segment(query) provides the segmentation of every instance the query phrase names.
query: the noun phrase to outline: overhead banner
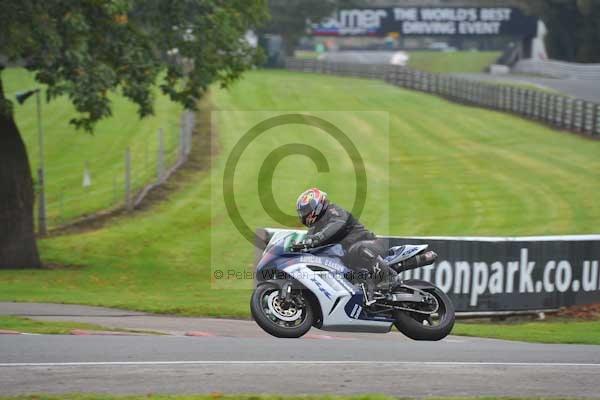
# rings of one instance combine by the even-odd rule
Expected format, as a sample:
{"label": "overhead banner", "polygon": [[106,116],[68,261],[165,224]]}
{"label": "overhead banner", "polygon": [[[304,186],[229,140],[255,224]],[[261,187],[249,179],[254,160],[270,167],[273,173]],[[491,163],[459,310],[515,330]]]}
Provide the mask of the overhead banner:
{"label": "overhead banner", "polygon": [[386,36],[393,33],[402,36],[468,35],[475,36],[498,35],[507,35],[524,37],[535,36],[537,28],[537,18],[525,15],[519,8],[501,7],[488,8],[478,7],[392,7],[394,8],[340,9],[331,17],[319,24],[311,24],[310,31],[313,35],[322,36]]}
{"label": "overhead banner", "polygon": [[[542,310],[553,310],[567,306],[595,303],[600,303],[600,235],[580,235],[582,236],[494,238],[489,237],[467,238],[434,237],[430,238],[387,238],[390,242],[390,247],[405,244],[429,244],[431,249],[437,252],[439,257],[435,264],[403,273],[404,279],[420,279],[431,282],[448,294],[459,312],[492,312]],[[270,236],[268,232],[263,230],[266,242]]]}

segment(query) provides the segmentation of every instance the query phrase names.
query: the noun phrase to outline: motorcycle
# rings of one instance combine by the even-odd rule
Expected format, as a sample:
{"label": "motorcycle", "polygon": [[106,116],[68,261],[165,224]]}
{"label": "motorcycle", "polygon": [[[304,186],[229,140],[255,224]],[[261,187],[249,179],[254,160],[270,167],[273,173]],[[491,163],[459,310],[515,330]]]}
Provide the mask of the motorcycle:
{"label": "motorcycle", "polygon": [[[447,336],[453,328],[455,317],[454,307],[447,295],[433,284],[420,280],[399,280],[388,290],[374,292],[374,296],[368,296],[367,282],[349,269],[342,261],[344,254],[341,244],[334,244],[298,250],[297,245],[304,234],[298,232],[278,231],[270,239],[256,268],[256,286],[251,298],[251,313],[257,324],[266,332],[279,338],[297,338],[303,336],[313,327],[327,331],[386,333],[394,326],[405,335],[415,340],[437,341]],[[426,252],[428,245],[404,245],[390,248],[386,261],[395,269],[400,272],[432,264],[436,256],[432,251]]]}

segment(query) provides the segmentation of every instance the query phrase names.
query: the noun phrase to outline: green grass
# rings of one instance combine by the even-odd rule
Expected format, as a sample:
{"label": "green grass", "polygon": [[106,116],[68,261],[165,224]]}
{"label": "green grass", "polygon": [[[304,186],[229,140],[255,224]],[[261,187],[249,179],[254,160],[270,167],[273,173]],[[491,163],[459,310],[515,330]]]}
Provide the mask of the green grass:
{"label": "green grass", "polygon": [[440,73],[472,73],[483,72],[485,68],[492,64],[500,56],[500,52],[486,51],[479,52],[471,51],[442,52],[436,51],[416,51],[408,53],[410,57],[408,66],[415,69],[429,72]]}
{"label": "green grass", "polygon": [[457,323],[453,329],[452,335],[483,337],[510,340],[543,343],[586,344],[591,344],[600,345],[600,320],[594,321],[581,321],[564,320],[560,321],[549,321],[545,322],[541,321],[522,323]]}
{"label": "green grass", "polygon": [[[351,137],[363,156],[369,178],[368,196],[361,221],[380,234],[409,235],[539,235],[597,232],[600,220],[600,144],[575,135],[558,132],[539,124],[502,113],[458,105],[436,97],[400,89],[374,81],[278,71],[252,71],[228,91],[215,90],[212,101],[220,110],[234,110],[216,115],[219,154],[209,171],[185,171],[188,184],[165,201],[130,218],[124,217],[99,230],[41,240],[40,247],[44,262],[82,266],[86,268],[18,271],[0,270],[0,300],[65,302],[118,307],[150,311],[200,315],[248,317],[251,280],[211,280],[211,269],[252,270],[253,248],[237,233],[226,213],[221,193],[224,165],[232,147],[245,131],[264,117],[291,110],[315,113],[335,123]],[[307,126],[289,125],[265,134],[244,153],[236,173],[235,194],[243,216],[251,227],[278,226],[262,209],[258,199],[257,178],[259,167],[268,153],[284,143],[303,142],[319,148],[329,160],[330,173],[318,173],[312,161],[300,156],[286,157],[276,168],[273,182],[276,203],[291,215],[298,192],[315,184],[325,189],[333,200],[349,208],[354,198],[354,172],[351,164],[335,142]],[[320,110],[340,110],[341,114],[324,114]],[[374,111],[368,114],[349,110]],[[239,110],[257,110],[248,114]]]}
{"label": "green grass", "polygon": [[0,329],[10,330],[27,333],[48,334],[69,334],[72,330],[77,329],[97,331],[116,331],[116,330],[93,324],[72,322],[52,321],[38,321],[23,317],[0,315]]}
{"label": "green grass", "polygon": [[320,54],[316,51],[300,50],[296,50],[294,54],[295,59],[296,58],[303,59],[317,59],[319,55]]}
{"label": "green grass", "polygon": [[[49,223],[54,226],[70,219],[106,208],[122,201],[124,197],[124,153],[127,146],[132,150],[132,179],[136,190],[155,177],[157,148],[157,132],[160,127],[164,129],[166,146],[172,162],[179,134],[178,127],[181,108],[156,90],[155,116],[140,120],[137,114],[137,106],[118,94],[111,94],[113,117],[99,122],[93,135],[75,129],[68,121],[77,115],[68,98],[62,97],[47,103],[43,99],[42,106],[46,176],[46,191]],[[14,93],[38,86],[33,74],[23,69],[9,68],[2,72],[5,94],[14,101],[15,119],[27,146],[33,176],[39,164],[38,129],[36,114],[36,102],[34,96],[21,106],[14,99]],[[87,161],[92,180],[92,186],[83,189],[84,166]]]}
{"label": "green grass", "polygon": [[[216,392],[215,393],[200,395],[159,395],[153,394],[141,395],[118,396],[107,394],[63,394],[59,395],[43,394],[12,396],[5,397],[0,395],[0,400],[97,400],[220,400],[218,399],[227,400],[391,400],[398,399],[397,397],[375,394],[354,395],[350,396],[332,395],[276,395],[254,394],[244,394],[228,395]],[[565,397],[554,397],[550,398],[538,397],[504,397],[487,396],[483,397],[427,397],[428,400],[554,400],[569,399]]]}
{"label": "green grass", "polygon": [[[408,51],[409,57],[408,67],[423,71],[439,73],[472,73],[483,72],[485,68],[494,63],[501,53],[493,51],[458,51],[452,52],[430,51]],[[302,59],[314,59],[318,58],[319,53],[312,51],[296,51],[294,57]]]}
{"label": "green grass", "polygon": [[58,395],[42,394],[13,396],[5,397],[0,395],[0,400],[101,400],[216,400],[220,399],[225,400],[391,400],[397,398],[383,395],[336,396],[329,395],[309,396],[300,395],[294,396],[253,394],[226,395],[217,392],[209,394],[187,395],[153,395],[155,394],[120,396],[105,394],[98,395],[92,394],[76,394]]}

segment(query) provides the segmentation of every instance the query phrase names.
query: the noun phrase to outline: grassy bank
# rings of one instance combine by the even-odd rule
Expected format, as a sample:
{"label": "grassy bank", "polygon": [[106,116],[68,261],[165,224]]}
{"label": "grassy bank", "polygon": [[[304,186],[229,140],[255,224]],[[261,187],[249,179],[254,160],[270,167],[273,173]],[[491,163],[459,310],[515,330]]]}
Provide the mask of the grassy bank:
{"label": "grassy bank", "polygon": [[[430,51],[407,51],[408,55],[410,56],[408,66],[415,69],[425,71],[439,73],[474,73],[483,72],[485,68],[494,63],[501,53],[493,51],[458,51],[452,52]],[[294,57],[302,59],[318,59],[319,53],[312,51],[296,51]]]}
{"label": "grassy bank", "polygon": [[[107,394],[76,394],[58,395],[42,394],[4,397],[0,395],[0,400],[56,400],[60,399],[71,400],[216,400],[220,399],[225,400],[336,400],[389,400],[398,399],[396,397],[374,394],[357,395],[349,396],[325,395],[274,395],[256,394],[234,395],[225,395],[221,393],[212,393],[203,395],[158,395],[154,394],[142,395],[118,396]],[[537,397],[506,397],[486,396],[484,397],[427,397],[428,400],[548,400],[551,398]],[[552,397],[551,400],[560,400],[569,398],[556,397]]]}
{"label": "grassy bank", "polygon": [[[310,113],[329,120],[345,132],[360,151],[368,177],[368,190],[362,220],[379,234],[410,235],[504,235],[586,233],[597,231],[600,214],[600,157],[600,144],[571,134],[560,133],[539,124],[501,113],[458,105],[436,97],[392,87],[381,82],[278,71],[253,71],[227,91],[216,89],[211,100],[218,109],[230,111],[214,114],[218,135],[216,155],[211,170],[188,170],[184,179],[187,184],[164,201],[131,217],[121,217],[103,229],[42,240],[40,246],[44,262],[84,267],[29,271],[0,271],[0,300],[39,301],[91,304],[159,312],[201,315],[248,317],[248,301],[252,279],[214,279],[214,270],[241,272],[252,270],[253,248],[234,228],[223,201],[223,177],[226,160],[236,142],[250,127],[268,117],[291,111]],[[272,150],[286,143],[307,143],[321,151],[329,163],[330,173],[319,173],[312,161],[298,154],[284,158],[274,169],[273,190],[276,202],[286,213],[292,214],[297,193],[314,184],[324,188],[333,200],[350,208],[354,197],[354,168],[338,143],[313,128],[296,124],[275,128],[254,141],[239,161],[234,188],[240,212],[250,227],[279,226],[262,208],[258,187],[260,165]]]}
{"label": "grassy bank", "polygon": [[415,69],[425,71],[439,73],[473,73],[482,72],[500,56],[500,52],[486,51],[477,52],[465,51],[449,52],[427,51],[421,51],[417,52],[409,52],[410,57],[408,66]]}
{"label": "grassy bank", "polygon": [[120,331],[93,324],[72,322],[52,321],[38,321],[27,318],[14,316],[6,316],[0,315],[0,330],[8,330],[26,333],[47,334],[69,334],[73,330],[78,329],[90,331]]}
{"label": "grassy bank", "polygon": [[[137,107],[118,93],[110,94],[113,114],[111,118],[99,122],[94,135],[77,130],[68,122],[77,115],[69,100],[64,96],[47,103],[43,93],[42,110],[42,124],[44,132],[44,142],[47,212],[50,225],[56,225],[73,218],[103,209],[122,201],[124,197],[124,150],[129,147],[132,157],[132,179],[134,188],[139,188],[156,176],[157,130],[163,127],[165,134],[165,145],[168,156],[167,162],[174,160],[179,132],[179,116],[182,109],[156,90],[155,116],[140,120],[137,114]],[[26,144],[34,177],[39,164],[38,128],[35,98],[31,98],[21,106],[13,99],[16,92],[38,87],[33,74],[23,69],[9,68],[2,72],[5,94],[14,101],[15,119]],[[83,187],[84,168],[87,164],[92,186]]]}
{"label": "grassy bank", "polygon": [[482,337],[510,340],[543,343],[584,344],[600,345],[600,320],[592,321],[555,320],[553,321],[540,321],[521,323],[457,323],[454,328],[452,334],[456,335]]}

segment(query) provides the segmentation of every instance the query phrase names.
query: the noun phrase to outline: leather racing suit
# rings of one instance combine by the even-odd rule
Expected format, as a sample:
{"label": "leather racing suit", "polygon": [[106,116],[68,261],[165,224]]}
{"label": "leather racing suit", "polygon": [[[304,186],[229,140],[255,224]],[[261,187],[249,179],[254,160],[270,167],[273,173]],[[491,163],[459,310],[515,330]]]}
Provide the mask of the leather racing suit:
{"label": "leather racing suit", "polygon": [[[311,246],[315,247],[324,245],[337,243],[341,244],[345,252],[344,262],[355,272],[359,272],[363,269],[368,269],[369,272],[376,274],[380,272],[378,268],[378,263],[388,250],[387,241],[382,239],[378,239],[375,234],[367,229],[349,212],[334,203],[330,203],[324,214],[309,228],[306,239],[312,241]],[[389,271],[383,271],[384,274]]]}

